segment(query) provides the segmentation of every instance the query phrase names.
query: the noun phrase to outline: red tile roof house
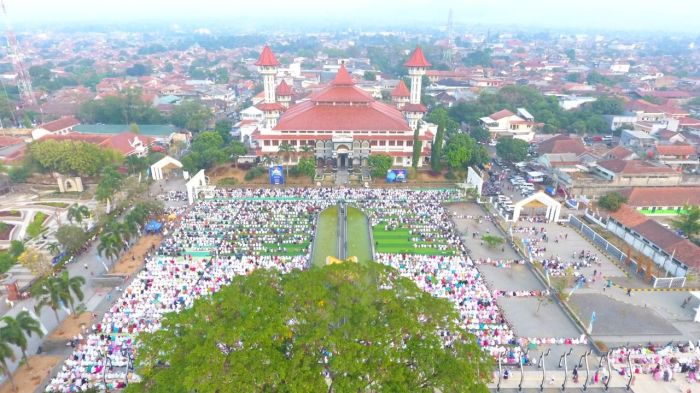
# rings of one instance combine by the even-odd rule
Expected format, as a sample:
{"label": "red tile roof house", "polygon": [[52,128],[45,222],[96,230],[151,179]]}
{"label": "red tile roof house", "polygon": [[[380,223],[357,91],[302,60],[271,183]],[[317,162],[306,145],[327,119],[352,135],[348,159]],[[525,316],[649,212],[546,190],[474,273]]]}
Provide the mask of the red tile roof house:
{"label": "red tile roof house", "polygon": [[608,181],[610,187],[654,186],[675,186],[680,184],[682,180],[682,174],[678,171],[668,166],[639,160],[625,160],[616,159],[599,161],[592,169],[592,174]]}
{"label": "red tile roof house", "polygon": [[47,135],[64,135],[72,132],[74,127],[80,124],[79,120],[72,116],[66,116],[56,120],[46,123],[40,125],[32,131],[32,138],[36,140]]}
{"label": "red tile roof house", "polygon": [[692,166],[694,167],[699,164],[697,151],[695,146],[683,143],[665,144],[657,144],[655,146],[655,158],[660,162],[668,165],[672,167]]}
{"label": "red tile roof house", "polygon": [[134,134],[128,131],[114,135],[94,134],[72,133],[61,135],[45,135],[42,140],[52,139],[57,140],[63,140],[80,141],[95,144],[101,147],[113,149],[123,154],[124,158],[131,155],[144,156],[147,154],[149,149],[156,139],[148,136]]}
{"label": "red tile roof house", "polygon": [[676,187],[635,187],[627,188],[619,192],[622,195],[627,199],[627,204],[645,214],[667,216],[671,216],[675,215],[687,205],[694,206],[700,206],[700,187],[694,186],[680,186]]}
{"label": "red tile roof house", "polygon": [[690,271],[697,272],[700,267],[700,248],[689,240],[682,237],[655,221],[648,218],[630,206],[623,204],[618,211],[610,214],[606,222],[606,229],[612,232],[636,250],[653,260],[661,271],[665,270],[670,276],[683,277]]}

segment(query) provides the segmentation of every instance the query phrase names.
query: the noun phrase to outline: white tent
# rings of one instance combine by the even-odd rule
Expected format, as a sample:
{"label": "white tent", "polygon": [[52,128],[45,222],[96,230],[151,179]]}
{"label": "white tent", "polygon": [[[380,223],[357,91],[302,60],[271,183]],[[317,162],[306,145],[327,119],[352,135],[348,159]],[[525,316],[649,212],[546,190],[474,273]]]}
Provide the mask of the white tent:
{"label": "white tent", "polygon": [[522,208],[530,208],[537,209],[541,208],[546,210],[545,216],[549,222],[558,221],[561,213],[561,203],[560,203],[549,196],[542,191],[536,193],[515,203],[513,215],[513,221],[517,222],[521,214]]}
{"label": "white tent", "polygon": [[162,180],[164,176],[163,175],[163,169],[183,168],[181,162],[169,156],[164,156],[162,159],[152,165],[151,166],[151,177],[155,180]]}
{"label": "white tent", "polygon": [[207,186],[207,180],[205,175],[204,170],[201,170],[196,174],[186,183],[186,187],[188,196],[188,200],[189,204],[193,203],[196,195],[199,190]]}

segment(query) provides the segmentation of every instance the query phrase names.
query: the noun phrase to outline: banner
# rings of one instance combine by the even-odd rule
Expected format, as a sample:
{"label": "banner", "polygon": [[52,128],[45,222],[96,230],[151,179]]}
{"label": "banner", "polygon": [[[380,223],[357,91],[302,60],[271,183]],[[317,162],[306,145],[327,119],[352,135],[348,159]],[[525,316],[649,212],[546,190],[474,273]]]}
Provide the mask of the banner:
{"label": "banner", "polygon": [[284,170],[282,165],[274,165],[276,166],[271,166],[269,169],[269,178],[270,184],[275,185],[280,185],[285,183]]}
{"label": "banner", "polygon": [[406,169],[391,169],[387,171],[387,175],[386,180],[389,183],[393,183],[397,182],[404,183],[407,181],[407,176]]}

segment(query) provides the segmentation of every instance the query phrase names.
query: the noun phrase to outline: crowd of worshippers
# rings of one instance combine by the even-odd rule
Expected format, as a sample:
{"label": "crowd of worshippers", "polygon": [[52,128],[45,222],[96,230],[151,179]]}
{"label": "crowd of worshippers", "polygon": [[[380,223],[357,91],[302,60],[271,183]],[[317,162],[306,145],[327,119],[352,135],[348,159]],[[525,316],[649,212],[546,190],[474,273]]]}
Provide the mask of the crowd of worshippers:
{"label": "crowd of worshippers", "polygon": [[[410,230],[411,236],[427,239],[455,250],[455,255],[375,254],[377,261],[397,268],[401,275],[411,278],[421,288],[436,296],[450,299],[458,310],[460,327],[474,334],[479,344],[492,355],[507,358],[506,362],[517,363],[521,355],[520,343],[495,301],[493,294],[470,258],[442,203],[458,199],[457,190],[416,190],[394,189],[273,188],[269,189],[238,189],[217,191],[214,198],[198,201],[194,206],[174,208],[169,213],[178,216],[168,227],[168,235],[159,247],[146,256],[143,269],[131,280],[105,314],[77,344],[73,353],[46,387],[46,391],[65,392],[83,391],[93,387],[109,390],[123,387],[133,360],[138,333],[158,331],[164,314],[189,308],[197,298],[209,296],[228,284],[235,276],[248,274],[256,269],[277,269],[283,272],[308,268],[310,261],[309,243],[313,240],[315,216],[322,210],[341,201],[355,204],[366,213],[372,225],[389,225]],[[443,332],[445,345],[449,345],[456,332]],[[292,245],[297,246],[298,256],[287,253]],[[137,375],[129,380],[139,380]]]}

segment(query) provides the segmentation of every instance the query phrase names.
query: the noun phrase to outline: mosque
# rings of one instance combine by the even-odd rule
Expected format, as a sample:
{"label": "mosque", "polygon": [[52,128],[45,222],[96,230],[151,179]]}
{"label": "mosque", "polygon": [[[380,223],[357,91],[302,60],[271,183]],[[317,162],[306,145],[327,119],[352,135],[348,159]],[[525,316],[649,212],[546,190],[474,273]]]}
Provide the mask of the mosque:
{"label": "mosque", "polygon": [[[421,104],[421,79],[430,65],[420,47],[416,47],[405,65],[411,80],[410,92],[402,80],[392,92],[392,105],[374,99],[371,94],[356,86],[345,66],[341,65],[334,79],[329,85],[297,103],[292,103],[292,89],[283,81],[276,86],[275,79],[280,64],[269,46],[265,46],[255,64],[263,77],[264,100],[256,106],[264,113],[264,122],[250,135],[256,146],[256,156],[278,155],[280,145],[286,142],[299,151],[306,146],[310,147],[318,166],[328,166],[347,169],[367,165],[367,158],[372,154],[385,154],[394,158],[394,166],[407,167],[412,165],[414,133],[418,127],[418,137],[422,144],[419,167],[429,162],[431,146],[436,132],[436,126],[422,121],[427,108]],[[296,164],[300,155],[290,155],[288,164]]]}

